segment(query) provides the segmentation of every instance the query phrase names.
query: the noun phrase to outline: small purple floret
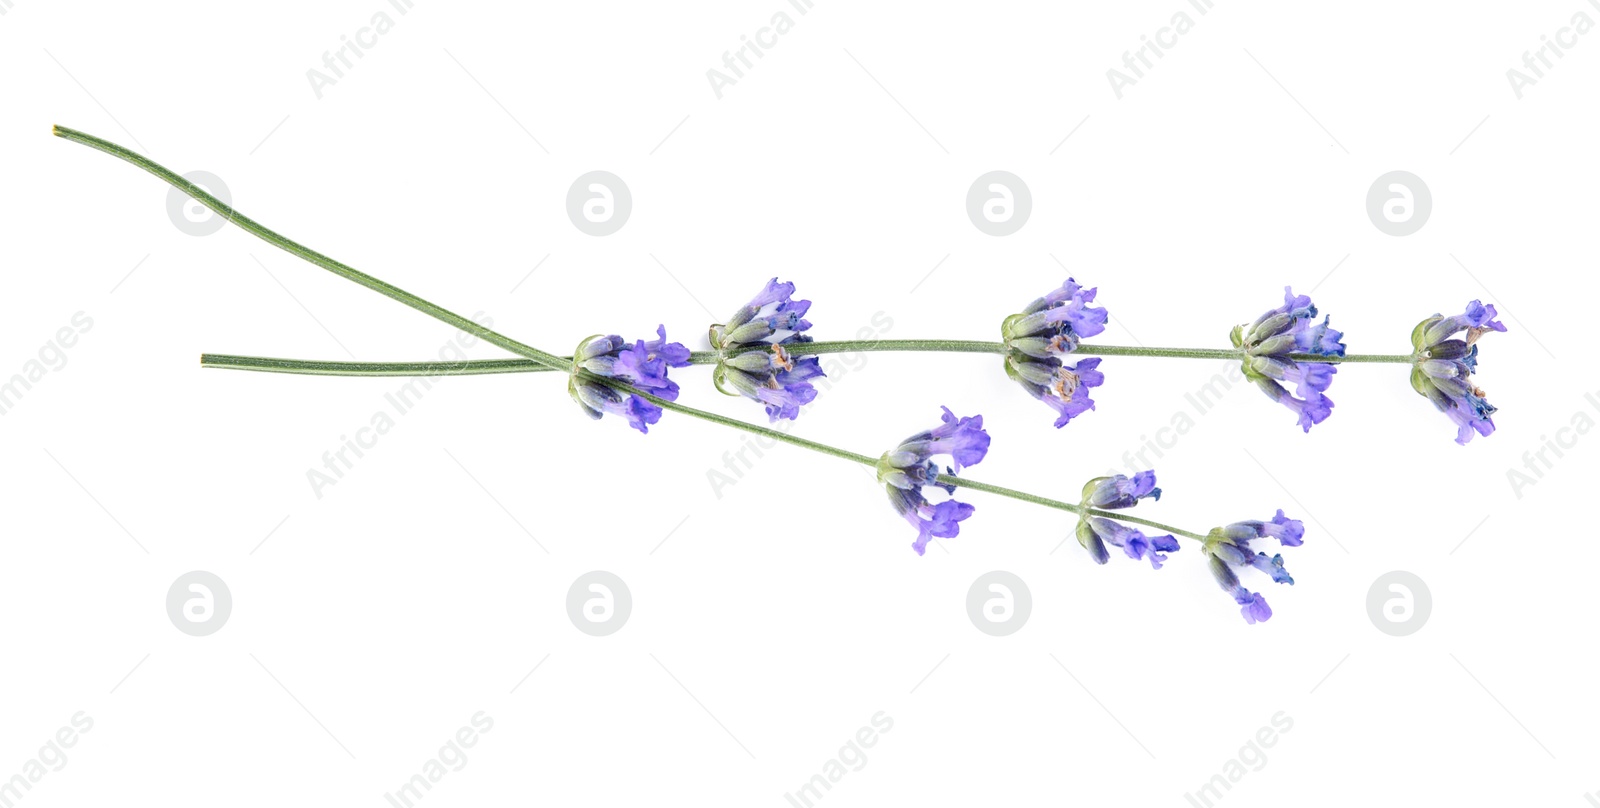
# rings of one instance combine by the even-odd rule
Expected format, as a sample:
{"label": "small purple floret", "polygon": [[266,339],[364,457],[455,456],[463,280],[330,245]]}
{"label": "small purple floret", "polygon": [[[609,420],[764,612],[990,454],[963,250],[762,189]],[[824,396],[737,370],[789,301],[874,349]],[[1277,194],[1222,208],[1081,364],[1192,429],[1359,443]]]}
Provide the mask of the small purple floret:
{"label": "small purple floret", "polygon": [[569,393],[592,418],[598,419],[608,413],[626,418],[631,426],[642,433],[648,433],[648,426],[659,422],[662,408],[638,395],[623,392],[577,373],[577,368],[599,377],[615,379],[660,399],[675,401],[679,393],[678,385],[667,377],[669,368],[688,366],[690,353],[684,345],[667,341],[664,326],[658,326],[658,338],[650,341],[639,340],[630,344],[617,335],[594,336],[583,341],[574,352],[575,370],[569,381]]}
{"label": "small purple floret", "polygon": [[772,278],[755,297],[726,323],[713,325],[710,330],[711,345],[720,354],[715,376],[719,389],[762,403],[771,421],[797,419],[801,407],[815,399],[817,391],[810,381],[824,376],[819,358],[812,356],[793,357],[787,347],[811,341],[811,337],[803,333],[813,325],[803,317],[809,310],[810,300],[792,300],[795,284]]}
{"label": "small purple floret", "polygon": [[911,547],[921,556],[931,538],[951,538],[959,535],[959,523],[972,515],[974,507],[950,498],[933,504],[924,494],[927,488],[941,489],[954,494],[954,485],[938,482],[939,467],[931,458],[948,455],[954,465],[943,472],[953,477],[963,468],[975,465],[982,461],[990,445],[990,437],[982,425],[982,416],[958,417],[947,408],[942,408],[942,425],[912,436],[882,456],[877,464],[878,480],[885,485],[893,508],[919,532]]}
{"label": "small purple floret", "polygon": [[1061,287],[1034,301],[1020,313],[1008,317],[1002,325],[1002,337],[1007,346],[1006,373],[1025,388],[1030,395],[1051,407],[1058,414],[1053,426],[1060,428],[1078,416],[1096,408],[1088,389],[1104,384],[1104,375],[1098,369],[1100,358],[1077,359],[1071,355],[1083,339],[1102,333],[1108,320],[1107,309],[1090,306],[1098,290],[1084,288],[1070,278]]}

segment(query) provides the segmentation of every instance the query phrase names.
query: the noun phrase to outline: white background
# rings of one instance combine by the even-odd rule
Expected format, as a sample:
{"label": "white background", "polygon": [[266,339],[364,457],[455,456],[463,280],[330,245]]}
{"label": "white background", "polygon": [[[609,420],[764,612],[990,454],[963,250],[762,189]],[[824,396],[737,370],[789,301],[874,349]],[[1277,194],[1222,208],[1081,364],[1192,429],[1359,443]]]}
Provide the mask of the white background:
{"label": "white background", "polygon": [[[881,710],[894,724],[820,804],[1183,804],[1281,711],[1293,724],[1218,804],[1579,805],[1600,786],[1594,725],[1595,534],[1576,514],[1590,506],[1600,438],[1583,436],[1520,492],[1506,478],[1600,393],[1584,354],[1595,296],[1595,100],[1600,34],[1589,33],[1518,100],[1505,73],[1590,4],[1283,4],[1221,0],[1203,17],[1182,0],[1080,7],[833,3],[603,4],[457,4],[420,0],[402,17],[384,1],[84,3],[13,0],[0,20],[3,377],[20,371],[81,310],[94,324],[0,421],[4,471],[0,779],[19,773],[79,710],[95,723],[23,799],[28,807],[120,802],[380,805],[481,710],[494,726],[425,797],[426,804],[780,805]],[[919,556],[868,474],[832,458],[779,447],[717,496],[706,476],[743,443],[732,431],[669,414],[648,436],[581,416],[553,375],[446,379],[319,499],[306,479],[405,380],[300,377],[199,369],[201,351],[319,359],[426,360],[453,336],[448,328],[231,229],[195,238],[168,220],[165,185],[132,167],[48,134],[57,122],[136,148],[178,171],[213,171],[247,216],[387,280],[556,353],[595,331],[645,336],[660,322],[692,347],[774,274],[798,282],[820,339],[851,337],[882,311],[891,337],[996,338],[999,320],[1074,274],[1113,312],[1103,343],[1223,347],[1229,328],[1280,302],[1284,284],[1313,295],[1355,352],[1404,353],[1416,321],[1481,297],[1512,329],[1484,339],[1479,381],[1500,408],[1497,434],[1464,447],[1396,366],[1347,366],[1336,376],[1334,417],[1306,436],[1287,411],[1240,385],[1202,417],[1186,401],[1223,363],[1110,358],[1097,410],[1059,431],[989,355],[874,354],[836,378],[794,432],[873,455],[936,421],[940,404],[986,417],[994,448],[972,477],[1067,499],[1186,412],[1196,424],[1153,461],[1166,495],[1137,513],[1197,530],[1285,510],[1307,522],[1306,545],[1285,553],[1296,587],[1265,585],[1273,620],[1247,627],[1189,542],[1159,573],[1122,557],[1096,568],[1072,541],[1064,514],[979,494],[962,534]],[[632,216],[614,236],[583,235],[564,210],[568,185],[591,169],[617,173],[633,192]],[[963,210],[973,179],[997,168],[1022,176],[1033,196],[1031,219],[1013,236],[981,234]],[[1385,236],[1366,216],[1367,188],[1391,169],[1417,173],[1433,192],[1432,216],[1414,236]],[[611,637],[580,634],[563,605],[572,581],[589,570],[613,571],[632,590],[632,617]],[[216,573],[232,591],[232,617],[206,638],[179,633],[163,608],[172,581],[192,569]],[[978,632],[965,612],[968,586],[992,569],[1025,579],[1034,607],[1021,631],[1000,639]],[[1367,589],[1391,569],[1424,579],[1434,606],[1422,631],[1391,638],[1368,618]],[[1105,73],[1182,9],[1195,26],[1119,101]],[[781,9],[794,28],[718,100],[705,74]],[[318,100],[305,74],[383,9],[395,26]],[[698,366],[675,372],[689,404],[764,423],[758,406],[717,395]]]}

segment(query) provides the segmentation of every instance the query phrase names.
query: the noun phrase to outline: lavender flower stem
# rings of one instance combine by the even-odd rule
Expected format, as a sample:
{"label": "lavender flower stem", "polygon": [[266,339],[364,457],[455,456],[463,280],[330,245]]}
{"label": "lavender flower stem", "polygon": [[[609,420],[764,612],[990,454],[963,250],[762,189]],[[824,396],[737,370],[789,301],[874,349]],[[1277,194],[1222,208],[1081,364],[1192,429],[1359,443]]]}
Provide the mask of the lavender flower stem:
{"label": "lavender flower stem", "polygon": [[1196,540],[1205,541],[1205,536],[1175,527],[1122,513],[1090,508],[977,481],[969,478],[944,474],[940,474],[937,479],[938,484],[951,485],[981,491],[1069,512],[1140,524]]}
{"label": "lavender flower stem", "polygon": [[[479,360],[457,363],[366,363],[322,362],[203,354],[202,366],[323,375],[444,375],[510,372],[525,370],[556,370],[575,373],[583,378],[647,400],[661,408],[868,466],[877,464],[874,458],[666,400],[613,379],[572,368],[570,358],[557,356],[512,339],[453,312],[288,239],[242,215],[200,187],[146,157],[111,142],[58,125],[51,130],[56,136],[100,150],[142,169],[173,186],[247,232],[295,256],[402,303],[497,346],[528,358],[524,360]],[[837,350],[918,350],[1003,353],[1005,347],[997,343],[935,340],[919,341],[895,341],[899,348],[886,348],[886,341],[830,343]],[[1073,512],[1082,510],[1078,506],[972,480],[939,475],[944,482]],[[1089,513],[1140,523],[1192,537],[1197,535],[1143,520],[1089,509]],[[715,354],[701,353],[698,364],[715,362]],[[813,353],[826,343],[800,343],[814,350],[793,353]]]}
{"label": "lavender flower stem", "polygon": [[497,346],[550,368],[564,370],[568,367],[561,358],[504,336],[473,321],[286,238],[244,216],[203,189],[146,157],[116,144],[76,130],[55,126],[52,131],[56,136],[102,151],[142,169],[182,191],[228,221],[268,243],[324,269],[373,290]]}
{"label": "lavender flower stem", "polygon": [[875,458],[795,436],[770,428],[719,415],[664,399],[618,382],[614,379],[599,376],[580,370],[583,376],[591,380],[629,394],[640,397],[661,408],[720,425],[734,428],[835,457],[853,461],[870,467],[877,465]]}
{"label": "lavender flower stem", "polygon": [[1087,515],[1098,516],[1114,520],[1136,523],[1202,542],[1206,541],[1206,536],[1143,518],[1131,516],[1124,513],[1091,509],[1086,510]]}
{"label": "lavender flower stem", "polygon": [[[570,357],[557,357],[560,367],[553,367],[528,359],[494,359],[457,362],[350,362],[284,359],[203,353],[200,364],[205,367],[316,375],[355,376],[432,376],[477,375],[558,370],[565,372],[570,365]],[[1003,343],[954,340],[875,340],[871,341],[824,341],[786,345],[790,355],[809,355],[863,351],[985,353],[1004,354]],[[1242,353],[1234,349],[1147,348],[1083,343],[1073,352],[1079,355],[1230,359],[1242,359]],[[1411,355],[1372,355],[1350,354],[1342,357],[1295,353],[1287,355],[1292,360],[1331,364],[1354,363],[1383,363],[1412,364],[1416,359]],[[691,353],[690,362],[698,365],[715,364],[718,358],[715,352],[704,351]]]}

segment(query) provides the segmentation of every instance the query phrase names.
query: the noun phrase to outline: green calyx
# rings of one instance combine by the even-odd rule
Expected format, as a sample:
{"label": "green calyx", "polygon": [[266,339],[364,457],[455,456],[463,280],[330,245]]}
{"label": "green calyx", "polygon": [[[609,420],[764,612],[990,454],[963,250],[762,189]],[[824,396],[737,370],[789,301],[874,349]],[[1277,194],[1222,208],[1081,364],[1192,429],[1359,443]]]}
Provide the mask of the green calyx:
{"label": "green calyx", "polygon": [[1442,315],[1434,315],[1418,323],[1414,328],[1411,335],[1411,343],[1417,355],[1421,355],[1424,350],[1428,347],[1425,343],[1426,333],[1429,328],[1442,319]]}
{"label": "green calyx", "polygon": [[896,479],[903,483],[909,483],[904,470],[893,465],[890,458],[891,452],[885,451],[874,464],[875,478],[879,484],[903,488],[908,486],[904,484],[897,485]]}
{"label": "green calyx", "polygon": [[1016,313],[1006,317],[1003,321],[1001,327],[1001,337],[1003,342],[1008,342],[1015,338],[1023,335],[1016,333],[1016,324],[1027,315],[1020,313]]}

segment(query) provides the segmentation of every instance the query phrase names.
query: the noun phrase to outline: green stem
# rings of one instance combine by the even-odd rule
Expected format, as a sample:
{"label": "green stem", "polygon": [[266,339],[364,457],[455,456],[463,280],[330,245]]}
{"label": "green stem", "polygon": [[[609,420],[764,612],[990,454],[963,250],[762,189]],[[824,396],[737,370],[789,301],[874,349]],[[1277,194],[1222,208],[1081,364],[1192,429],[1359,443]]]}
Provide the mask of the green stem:
{"label": "green stem", "polygon": [[1348,354],[1342,357],[1324,357],[1313,354],[1291,353],[1287,357],[1294,361],[1302,361],[1331,364],[1370,363],[1411,364],[1417,359],[1412,355]]}
{"label": "green stem", "polygon": [[[350,362],[284,359],[203,353],[200,364],[205,367],[299,374],[349,376],[451,376],[568,370],[570,357],[555,357],[561,366],[552,367],[527,359],[495,359],[454,362]],[[894,340],[890,341],[831,341],[793,344],[785,347],[790,355],[800,355],[863,351],[914,351],[1003,353],[1003,344],[972,341],[938,340]],[[1239,351],[1230,349],[1158,349],[1082,344],[1075,353],[1083,355],[1240,359]],[[1309,354],[1289,354],[1291,360],[1334,364],[1349,363],[1413,363],[1412,355],[1347,355],[1343,357],[1326,357]],[[715,364],[719,357],[714,351],[691,352],[690,364]]]}
{"label": "green stem", "polygon": [[1073,513],[1135,523],[1165,531],[1199,541],[1205,541],[1205,536],[1176,527],[1121,513],[1092,508],[1039,496],[954,475],[940,474],[937,478],[938,483],[980,491]]}
{"label": "green stem", "polygon": [[[79,131],[53,126],[54,135],[100,150],[151,173],[263,241],[502,348],[532,360],[473,360],[469,362],[377,363],[320,362],[220,355],[202,355],[202,366],[327,375],[460,375],[470,365],[473,373],[497,373],[539,369],[560,370],[643,399],[667,410],[872,467],[878,462],[870,457],[666,400],[618,381],[571,368],[570,360],[529,346],[286,238],[248,218],[183,177],[131,150]],[[899,340],[895,341],[855,341],[800,343],[790,347],[793,354],[821,353],[826,351],[903,350],[1004,353],[1001,343],[937,340]],[[1142,524],[1200,540],[1198,535],[1150,521],[1079,506],[965,478],[939,474],[938,482],[964,487],[1071,512],[1080,512]],[[1214,352],[1180,349],[1161,354],[1162,349],[1115,348],[1125,355],[1213,356]],[[716,362],[716,354],[701,352],[697,357],[699,364]],[[1220,352],[1231,358],[1236,352]]]}
{"label": "green stem", "polygon": [[142,169],[175,187],[247,232],[302,259],[400,302],[485,341],[549,367],[565,370],[560,358],[502,335],[475,322],[288,239],[244,216],[205,190],[144,156],[111,142],[68,128],[55,126],[52,134],[107,153]]}
{"label": "green stem", "polygon": [[[298,257],[391,298],[500,347],[528,358],[532,362],[520,363],[516,360],[480,360],[475,363],[480,372],[509,372],[508,367],[541,366],[546,369],[571,372],[570,359],[551,354],[509,338],[471,320],[299,244],[255,222],[181,176],[139,154],[110,142],[79,131],[53,126],[53,134],[94,148],[137,166],[177,188],[251,234]],[[446,376],[463,363],[404,363],[401,369],[389,363],[335,363],[241,357],[203,357],[202,366],[222,367],[330,375],[402,375],[409,371],[434,371]],[[618,381],[581,371],[580,377],[644,399],[668,410],[867,465],[875,465],[873,458],[668,401]]]}
{"label": "green stem", "polygon": [[286,359],[218,354],[201,354],[201,367],[293,374],[333,376],[402,376],[406,377],[476,375],[507,373],[544,372],[556,369],[525,359],[510,358],[451,362],[354,362]]}
{"label": "green stem", "polygon": [[982,341],[931,339],[905,339],[901,340],[843,340],[788,343],[784,345],[785,351],[792,355],[809,355],[854,352],[942,352],[1004,354],[1007,348],[1003,343]]}
{"label": "green stem", "polygon": [[1206,541],[1206,536],[1154,521],[1117,512],[1106,511],[1098,509],[1088,509],[1087,514],[1122,521],[1135,523],[1161,530],[1202,542]]}
{"label": "green stem", "polygon": [[876,466],[875,458],[791,435],[779,430],[750,423],[680,404],[631,387],[614,379],[598,376],[586,371],[580,371],[580,377],[641,398],[669,411],[675,412],[709,422],[763,436],[788,444],[869,466]]}

